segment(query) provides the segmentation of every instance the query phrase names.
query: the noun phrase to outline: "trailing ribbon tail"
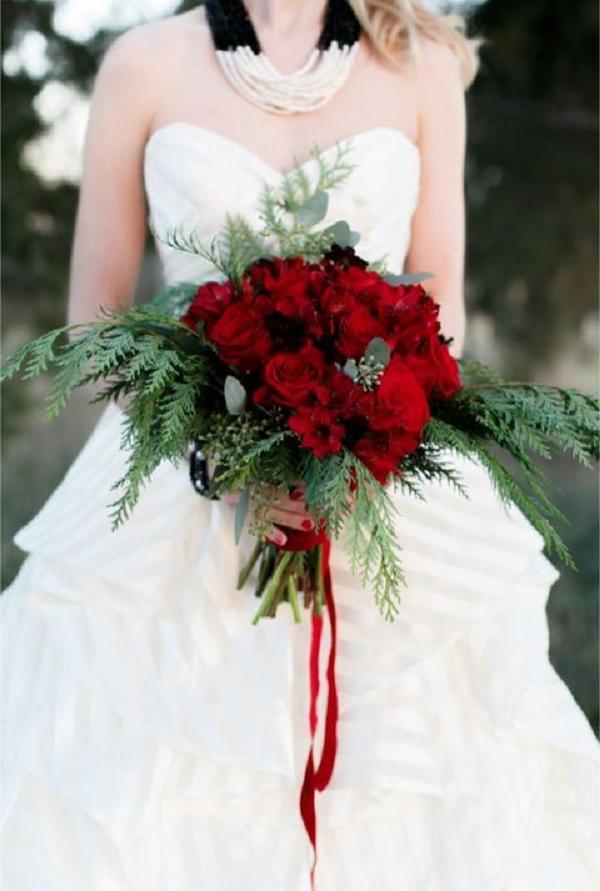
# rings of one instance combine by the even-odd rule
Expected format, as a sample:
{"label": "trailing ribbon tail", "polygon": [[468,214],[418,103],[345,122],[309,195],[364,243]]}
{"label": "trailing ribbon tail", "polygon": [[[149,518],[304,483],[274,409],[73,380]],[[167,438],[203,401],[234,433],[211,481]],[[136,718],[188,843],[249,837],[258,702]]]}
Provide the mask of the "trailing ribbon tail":
{"label": "trailing ribbon tail", "polygon": [[330,625],[330,646],[326,673],[327,685],[327,697],[323,746],[319,763],[315,766],[314,744],[318,722],[318,699],[320,686],[319,669],[321,645],[323,633],[323,615],[314,608],[311,619],[311,637],[309,659],[310,700],[309,705],[309,723],[311,740],[300,797],[300,811],[305,828],[313,849],[313,865],[311,871],[311,887],[314,887],[314,877],[317,858],[317,838],[316,793],[321,792],[328,786],[335,766],[337,749],[338,697],[336,679],[337,625],[330,566],[331,542],[323,532],[305,532],[281,525],[287,537],[286,543],[281,546],[282,550],[307,551],[320,546],[322,550],[322,562],[321,567],[325,605]]}
{"label": "trailing ribbon tail", "polygon": [[329,784],[335,765],[337,745],[338,700],[335,668],[336,662],[337,632],[335,606],[331,581],[330,564],[330,542],[326,539],[323,544],[323,576],[325,600],[331,631],[331,638],[327,669],[327,682],[328,686],[323,747],[319,764],[315,770],[314,743],[318,721],[317,708],[319,689],[319,662],[323,625],[323,616],[313,612],[312,619],[310,657],[309,661],[310,679],[310,697],[309,718],[311,741],[300,798],[300,810],[305,827],[313,848],[314,855],[313,866],[311,870],[311,884],[314,888],[314,875],[317,857],[316,791],[322,792]]}

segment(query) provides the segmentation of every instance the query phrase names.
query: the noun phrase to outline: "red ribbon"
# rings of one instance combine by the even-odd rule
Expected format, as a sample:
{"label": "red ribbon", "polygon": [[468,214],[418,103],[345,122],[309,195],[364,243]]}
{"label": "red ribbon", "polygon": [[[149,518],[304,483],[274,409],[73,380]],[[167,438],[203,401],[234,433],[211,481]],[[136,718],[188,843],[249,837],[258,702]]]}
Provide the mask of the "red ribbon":
{"label": "red ribbon", "polygon": [[323,626],[323,616],[314,611],[311,620],[311,638],[309,662],[310,692],[309,721],[311,741],[300,797],[300,812],[313,849],[313,865],[311,871],[311,887],[314,887],[314,878],[317,856],[316,792],[322,792],[329,784],[335,765],[337,745],[338,699],[335,668],[337,643],[337,630],[335,606],[331,579],[330,562],[331,543],[324,534],[306,533],[284,527],[287,540],[282,549],[295,551],[306,550],[322,545],[322,565],[325,602],[331,630],[331,640],[326,674],[328,688],[326,708],[323,747],[319,763],[315,767],[314,744],[318,721],[317,706],[320,685],[319,672],[319,663]]}

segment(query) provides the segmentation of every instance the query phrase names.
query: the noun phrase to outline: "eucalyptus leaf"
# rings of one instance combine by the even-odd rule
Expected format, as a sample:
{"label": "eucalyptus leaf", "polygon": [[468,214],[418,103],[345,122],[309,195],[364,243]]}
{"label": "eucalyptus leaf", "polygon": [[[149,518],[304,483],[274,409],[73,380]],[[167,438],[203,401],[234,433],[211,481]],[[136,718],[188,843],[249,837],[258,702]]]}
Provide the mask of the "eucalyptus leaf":
{"label": "eucalyptus leaf", "polygon": [[244,411],[246,404],[246,398],[247,394],[245,389],[238,379],[231,375],[228,375],[225,380],[224,389],[224,394],[227,411],[232,415],[239,415]]}
{"label": "eucalyptus leaf", "polygon": [[306,200],[298,209],[295,214],[298,222],[304,226],[311,227],[321,222],[325,216],[327,212],[329,201],[329,197],[327,192],[321,191],[310,196]]}
{"label": "eucalyptus leaf", "polygon": [[384,368],[388,366],[391,354],[390,348],[383,338],[379,337],[374,337],[369,343],[365,351],[365,359],[371,359]]}
{"label": "eucalyptus leaf", "polygon": [[343,367],[343,372],[350,378],[354,381],[356,381],[358,376],[358,369],[356,361],[353,359],[348,359]]}
{"label": "eucalyptus leaf", "polygon": [[244,524],[248,515],[250,504],[250,490],[247,488],[242,491],[240,498],[236,506],[234,521],[235,542],[239,545]]}
{"label": "eucalyptus leaf", "polygon": [[339,220],[334,223],[325,229],[323,234],[330,235],[334,243],[343,248],[348,247],[355,247],[360,239],[360,234],[350,228],[349,224],[343,220]]}
{"label": "eucalyptus leaf", "polygon": [[392,273],[389,273],[384,276],[384,281],[389,284],[394,286],[407,285],[415,285],[434,277],[432,273],[426,272],[420,272],[416,273],[410,273],[397,275]]}

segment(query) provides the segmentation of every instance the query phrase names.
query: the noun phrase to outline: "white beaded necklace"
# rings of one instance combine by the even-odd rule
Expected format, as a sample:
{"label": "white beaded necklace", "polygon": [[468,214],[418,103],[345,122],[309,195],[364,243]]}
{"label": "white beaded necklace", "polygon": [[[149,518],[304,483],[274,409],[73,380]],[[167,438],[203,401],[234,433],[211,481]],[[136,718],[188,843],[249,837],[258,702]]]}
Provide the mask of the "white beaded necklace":
{"label": "white beaded necklace", "polygon": [[327,103],[347,79],[358,50],[361,27],[352,10],[346,0],[329,0],[323,29],[317,45],[302,66],[291,74],[280,74],[262,50],[252,23],[241,0],[206,0],[207,19],[211,30],[217,58],[225,75],[236,90],[247,100],[269,112],[287,115],[313,111]]}

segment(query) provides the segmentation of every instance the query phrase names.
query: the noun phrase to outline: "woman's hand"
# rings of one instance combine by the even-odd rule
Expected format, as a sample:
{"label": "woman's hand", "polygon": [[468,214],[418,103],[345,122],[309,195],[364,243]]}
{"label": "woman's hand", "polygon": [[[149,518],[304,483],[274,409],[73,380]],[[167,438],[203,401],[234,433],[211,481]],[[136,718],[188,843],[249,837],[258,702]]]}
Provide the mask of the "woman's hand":
{"label": "woman's hand", "polygon": [[[308,513],[304,499],[304,489],[299,485],[288,495],[285,491],[279,490],[266,515],[266,519],[279,526],[286,526],[291,528],[308,532],[314,530],[314,521]],[[285,545],[287,537],[283,531],[277,528],[266,538],[281,547]],[[234,505],[238,502],[240,497],[240,493],[230,493],[222,496],[222,501]]]}
{"label": "woman's hand", "polygon": [[[315,527],[315,521],[308,511],[305,503],[303,486],[299,485],[288,494],[281,490],[277,490],[277,494],[270,506],[265,518],[277,526],[285,526],[306,532],[313,531]],[[287,541],[287,537],[281,529],[275,528],[272,533],[266,536],[268,540],[283,548]],[[240,492],[223,494],[220,499],[226,503],[236,505],[240,499]],[[347,496],[347,504],[350,511],[354,505],[355,497],[352,493]]]}

